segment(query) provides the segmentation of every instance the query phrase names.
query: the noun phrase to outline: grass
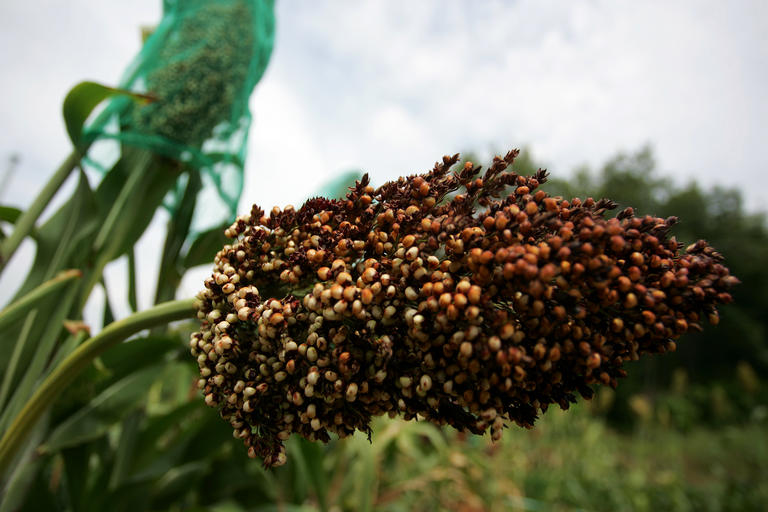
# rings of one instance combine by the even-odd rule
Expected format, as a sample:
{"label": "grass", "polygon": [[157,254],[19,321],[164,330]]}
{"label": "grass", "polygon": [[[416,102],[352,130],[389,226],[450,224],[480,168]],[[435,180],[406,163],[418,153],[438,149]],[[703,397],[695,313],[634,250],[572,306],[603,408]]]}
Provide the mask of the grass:
{"label": "grass", "polygon": [[[508,430],[500,443],[493,445],[485,438],[475,438],[447,432],[428,437],[401,422],[386,420],[377,425],[372,446],[347,447],[347,457],[359,457],[359,450],[382,450],[376,465],[377,486],[374,510],[447,510],[469,512],[490,510],[537,511],[681,511],[762,510],[768,499],[768,424],[762,421],[726,426],[699,426],[685,432],[647,423],[630,433],[616,431],[589,411],[589,406],[581,404],[566,412],[551,410],[532,431]],[[397,429],[397,434],[385,449],[378,446],[382,434]],[[354,494],[339,506],[343,510],[356,510]],[[360,468],[350,474],[362,475]]]}

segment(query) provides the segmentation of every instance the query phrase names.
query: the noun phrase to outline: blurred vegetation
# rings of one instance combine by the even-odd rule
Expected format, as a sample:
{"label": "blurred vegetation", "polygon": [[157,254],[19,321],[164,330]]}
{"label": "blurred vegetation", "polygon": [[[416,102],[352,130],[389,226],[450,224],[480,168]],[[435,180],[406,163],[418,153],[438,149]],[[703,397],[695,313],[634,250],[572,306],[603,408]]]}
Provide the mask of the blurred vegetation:
{"label": "blurred vegetation", "polygon": [[[665,400],[654,404],[638,395],[630,398],[632,430],[616,430],[601,417],[616,399],[614,391],[603,387],[592,401],[580,403],[567,412],[551,409],[531,431],[511,428],[497,445],[485,437],[468,436],[424,422],[377,419],[371,444],[363,434],[324,445],[295,437],[289,441],[287,466],[264,471],[257,460],[248,459],[240,442],[232,439],[230,427],[203,405],[193,384],[197,373],[183,344],[191,324],[155,339],[123,344],[104,355],[58,402],[52,414],[52,423],[59,425],[39,450],[39,461],[44,462],[20,510],[151,510],[240,512],[245,511],[403,511],[422,510],[479,511],[683,511],[762,510],[768,494],[768,417],[764,414],[742,419],[738,424],[693,423],[684,430],[665,419],[678,408],[690,407],[686,388],[670,389]],[[765,388],[766,383],[756,377],[749,385]]]}

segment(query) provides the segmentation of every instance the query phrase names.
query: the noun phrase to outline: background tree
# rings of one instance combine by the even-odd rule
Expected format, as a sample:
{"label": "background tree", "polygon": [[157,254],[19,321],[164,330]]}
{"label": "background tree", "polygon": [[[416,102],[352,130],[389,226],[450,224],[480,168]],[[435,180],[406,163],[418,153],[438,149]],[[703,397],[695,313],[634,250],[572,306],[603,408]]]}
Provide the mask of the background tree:
{"label": "background tree", "polygon": [[[646,146],[633,153],[616,155],[596,171],[582,166],[570,178],[552,177],[544,187],[549,193],[566,197],[609,197],[620,204],[615,213],[630,205],[640,214],[651,214],[663,217],[675,215],[680,221],[672,230],[680,242],[687,244],[706,238],[724,256],[731,270],[742,282],[734,291],[735,302],[722,308],[720,324],[716,327],[687,337],[679,343],[677,353],[661,358],[652,358],[629,366],[630,378],[617,389],[623,396],[615,404],[627,404],[626,396],[641,391],[654,395],[687,379],[691,385],[709,388],[716,386],[725,392],[725,400],[734,415],[757,402],[765,402],[764,398],[745,396],[744,388],[755,388],[747,380],[765,373],[768,368],[768,319],[764,313],[768,307],[768,232],[765,213],[747,212],[740,189],[735,187],[707,186],[694,181],[682,185],[672,177],[662,177],[657,172],[652,150]],[[537,167],[529,160],[520,168],[529,171]],[[699,400],[712,402],[712,393],[706,393]],[[614,417],[623,416],[614,411]]]}

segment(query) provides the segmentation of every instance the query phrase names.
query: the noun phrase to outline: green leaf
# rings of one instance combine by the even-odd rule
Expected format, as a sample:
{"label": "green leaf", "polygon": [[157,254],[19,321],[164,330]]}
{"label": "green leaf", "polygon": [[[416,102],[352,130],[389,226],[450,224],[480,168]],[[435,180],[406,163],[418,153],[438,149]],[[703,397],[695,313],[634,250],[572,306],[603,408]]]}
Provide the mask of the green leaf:
{"label": "green leaf", "polygon": [[168,223],[167,232],[162,254],[156,290],[155,303],[159,303],[173,299],[177,288],[180,283],[182,275],[180,261],[180,253],[189,233],[190,226],[197,202],[198,193],[203,185],[198,172],[193,170],[186,175],[187,183],[182,197],[174,214]]}
{"label": "green leaf", "polygon": [[372,448],[359,453],[357,479],[355,487],[357,492],[359,510],[364,512],[373,510],[373,500],[377,493],[376,478],[376,472],[380,462],[375,458]]}
{"label": "green leaf", "polygon": [[144,411],[139,409],[126,417],[123,421],[119,439],[115,455],[115,459],[110,479],[109,488],[114,489],[118,488],[125,479],[129,472],[130,467],[133,460],[139,432],[140,425],[144,417]]}
{"label": "green leaf", "polygon": [[286,489],[285,498],[292,503],[302,503],[306,501],[311,488],[309,477],[309,472],[301,444],[297,436],[293,436],[287,443],[287,452],[291,454],[291,463],[274,470],[275,475],[282,488]]}
{"label": "green leaf", "polygon": [[69,503],[71,510],[83,510],[85,506],[86,491],[88,486],[89,461],[92,453],[93,446],[89,444],[83,444],[69,448],[66,448],[61,451],[62,459],[64,466],[64,483]]}
{"label": "green leaf", "polygon": [[92,400],[83,408],[79,410],[57,426],[40,450],[44,453],[54,452],[62,449],[95,439],[106,433],[108,429],[122,418],[126,411],[134,407],[137,401],[144,397],[152,383],[156,380],[159,370],[159,365],[154,365],[129,375],[110,386]]}
{"label": "green leaf", "polygon": [[74,146],[78,148],[82,147],[82,129],[87,119],[96,107],[103,101],[113,96],[124,95],[144,103],[154,101],[154,97],[129,91],[106,86],[95,82],[85,81],[76,85],[68,92],[63,103],[63,115],[68,135]]}
{"label": "green leaf", "polygon": [[2,415],[0,415],[0,431],[5,429],[6,423],[14,413],[11,408],[5,406],[5,402],[8,395],[15,380],[16,375],[16,371],[20,366],[19,362],[27,346],[27,342],[30,337],[30,333],[35,325],[35,320],[40,310],[35,309],[25,316],[23,323],[19,323],[18,337],[15,341],[12,352],[4,373],[0,387],[0,410],[2,410]]}
{"label": "green leaf", "polygon": [[140,186],[130,198],[127,211],[120,211],[120,220],[115,226],[110,236],[114,244],[110,255],[112,259],[127,253],[135,244],[147,228],[168,191],[172,189],[184,168],[180,163],[154,155]]}
{"label": "green leaf", "polygon": [[191,268],[200,265],[207,264],[212,265],[216,253],[227,243],[228,238],[224,236],[224,231],[230,224],[218,226],[201,233],[191,245],[184,259],[184,268]]}
{"label": "green leaf", "polygon": [[[114,450],[110,441],[107,436],[102,436],[85,445],[90,453],[85,475],[87,483],[84,489],[80,508],[75,506],[72,510],[82,510],[86,512],[95,512],[105,510],[112,510],[116,504],[123,504],[122,497],[116,497],[107,491],[112,470],[114,457]],[[136,507],[128,510],[145,510],[145,507]]]}
{"label": "green leaf", "polygon": [[197,483],[204,475],[209,465],[208,461],[204,460],[199,460],[169,469],[159,480],[154,489],[154,501],[168,500],[172,504],[174,499],[184,495],[191,488],[195,487]]}
{"label": "green leaf", "polygon": [[10,235],[0,243],[0,270],[9,261],[24,239],[33,234],[39,217],[48,206],[60,188],[78,166],[80,161],[79,153],[75,149],[61,164],[39,192],[37,196],[22,214],[16,219],[14,228]]}
{"label": "green leaf", "polygon": [[92,233],[98,222],[97,205],[85,174],[80,171],[80,178],[76,189],[68,201],[44,224],[39,228],[35,237],[37,248],[34,262],[26,280],[17,297],[25,290],[29,290],[52,277],[58,272],[66,268],[82,268],[88,259],[89,251],[83,247],[77,245],[79,240]]}
{"label": "green leaf", "polygon": [[[81,172],[77,187],[71,198],[38,230],[35,237],[37,248],[34,262],[25,280],[13,300],[12,304],[22,300],[26,293],[36,288],[66,268],[84,268],[90,253],[80,245],[78,236],[87,236],[90,227],[96,227],[97,221],[94,201],[86,176]],[[6,368],[16,347],[22,343],[17,361],[18,368],[27,368],[33,358],[40,358],[47,360],[50,355],[43,347],[54,347],[53,341],[46,337],[51,331],[52,323],[38,321],[32,325],[27,338],[32,343],[23,343],[19,336],[19,328],[13,324],[6,327],[0,327],[0,368]],[[48,318],[59,317],[71,317],[70,303],[66,305],[57,291],[39,301],[36,307],[45,312]],[[54,335],[61,333],[60,328]]]}
{"label": "green leaf", "polygon": [[146,424],[142,430],[136,447],[137,458],[146,457],[147,460],[152,458],[156,454],[158,446],[163,439],[172,437],[177,439],[177,435],[170,435],[181,428],[193,418],[200,415],[201,411],[201,405],[199,400],[195,400],[180,405],[166,414],[158,415],[147,418]]}
{"label": "green leaf", "polygon": [[30,435],[16,457],[12,467],[6,474],[0,474],[0,481],[2,485],[0,489],[0,512],[8,512],[20,510],[25,502],[33,501],[28,498],[28,491],[35,488],[33,484],[45,459],[35,455],[35,450],[44,435],[47,428],[48,415],[46,414],[45,419],[32,428]]}
{"label": "green leaf", "polygon": [[22,213],[20,209],[14,207],[6,206],[0,206],[0,221],[4,221],[14,224]]}
{"label": "green leaf", "polygon": [[0,512],[34,511],[39,510],[55,510],[56,502],[42,472],[44,459],[37,459],[21,466],[15,478],[9,482],[8,490],[0,506]]}
{"label": "green leaf", "polygon": [[[323,467],[324,454],[324,450],[320,443],[312,442],[294,435],[292,445],[289,450],[297,466],[297,470],[300,474],[295,479],[295,485],[306,486],[310,487],[314,493],[320,506],[320,510],[326,510],[326,496],[328,488],[327,476]],[[300,490],[294,489],[294,497],[298,496],[297,492],[307,492],[304,489]]]}
{"label": "green leaf", "polygon": [[246,510],[239,505],[235,503],[229,502],[221,503],[214,506],[209,509],[209,512],[245,512]]}
{"label": "green leaf", "polygon": [[360,170],[349,170],[336,176],[324,184],[320,189],[320,195],[329,198],[344,198],[349,191],[349,187],[354,186],[356,180],[362,179],[363,174]]}
{"label": "green leaf", "polygon": [[[167,415],[152,419],[140,436],[137,445],[132,474],[126,478],[126,482],[133,483],[159,478],[172,468],[182,463],[207,459],[207,450],[217,451],[221,449],[221,442],[213,443],[211,437],[199,434],[204,429],[207,434],[212,427],[218,429],[222,421],[215,415],[204,414],[208,412],[195,401],[181,406]],[[184,460],[185,455],[190,455],[190,460]],[[176,423],[169,423],[174,418]]]}
{"label": "green leaf", "polygon": [[48,366],[46,374],[59,365],[61,361],[67,357],[72,352],[83,342],[88,338],[90,332],[85,323],[79,322],[65,322],[65,327],[71,334],[64,340],[61,343]]}
{"label": "green leaf", "polygon": [[13,473],[7,484],[7,490],[4,494],[0,495],[0,512],[9,512],[19,510],[24,502],[30,487],[37,475],[44,461],[43,459],[37,458],[15,468]]}
{"label": "green leaf", "polygon": [[131,250],[148,226],[168,191],[172,189],[184,167],[181,163],[161,157],[146,149],[123,146],[121,158],[113,169],[105,176],[96,194],[102,212],[108,212],[103,219],[97,235],[92,243],[96,254],[91,275],[86,284],[81,302],[84,305],[90,291],[98,282],[106,264]]}
{"label": "green leaf", "polygon": [[279,503],[281,504],[272,504],[259,506],[252,510],[255,512],[315,512],[318,510],[316,508],[308,505],[298,505]]}
{"label": "green leaf", "polygon": [[[77,287],[71,287],[58,296],[49,298],[45,301],[41,301],[41,307],[37,311],[37,318],[41,318],[43,310],[46,314],[45,321],[39,322],[45,327],[38,338],[32,340],[34,349],[31,357],[22,374],[13,381],[13,398],[3,412],[2,419],[2,426],[4,427],[9,418],[15,416],[33,394],[40,376],[44,374],[46,366],[55,350],[57,341],[64,330],[64,321],[74,302],[77,291]],[[9,365],[9,375],[13,366]],[[22,337],[19,343],[24,342]]]}
{"label": "green leaf", "polygon": [[128,303],[133,313],[134,312],[138,311],[137,288],[136,281],[137,277],[136,272],[135,247],[132,247],[128,252],[127,259],[128,257]]}
{"label": "green leaf", "polygon": [[135,339],[120,344],[113,347],[100,356],[101,361],[110,373],[112,382],[148,366],[163,362],[167,359],[166,354],[174,351],[183,349],[183,342],[179,335],[153,335]]}
{"label": "green leaf", "polygon": [[[99,390],[104,389],[131,374],[149,366],[153,366],[169,361],[171,351],[182,350],[183,346],[180,337],[169,335],[151,335],[119,344],[109,349],[98,358],[98,367],[94,364],[88,368],[71,384],[67,388],[57,402],[57,406],[55,410],[55,421],[60,422],[73,412],[73,408],[78,408],[84,406],[84,400],[93,395]],[[53,368],[61,362],[57,358]],[[66,349],[71,351],[72,346]]]}
{"label": "green leaf", "polygon": [[25,316],[39,305],[42,300],[56,293],[73,280],[79,279],[82,275],[78,270],[68,270],[61,273],[54,278],[42,284],[19,299],[15,300],[7,307],[0,312],[0,330]]}
{"label": "green leaf", "polygon": [[107,326],[115,320],[114,314],[109,298],[109,293],[105,283],[102,278],[101,282],[104,293],[104,306],[102,324],[103,326]]}

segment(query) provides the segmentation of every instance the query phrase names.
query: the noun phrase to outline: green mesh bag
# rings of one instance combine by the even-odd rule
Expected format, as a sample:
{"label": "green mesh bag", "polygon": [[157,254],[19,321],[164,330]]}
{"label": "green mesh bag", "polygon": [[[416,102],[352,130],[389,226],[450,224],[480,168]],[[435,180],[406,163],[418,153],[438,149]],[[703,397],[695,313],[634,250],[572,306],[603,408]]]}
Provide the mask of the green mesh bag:
{"label": "green mesh bag", "polygon": [[[193,221],[193,231],[199,232],[233,218],[242,189],[247,137],[251,119],[248,103],[251,92],[265,71],[274,43],[274,0],[164,0],[162,19],[126,72],[120,88],[150,95],[157,100],[142,105],[124,96],[115,97],[83,131],[83,140],[91,145],[84,162],[87,167],[103,173],[117,162],[125,145],[140,148],[182,162],[192,170],[199,171],[202,184]],[[171,213],[175,213],[189,177],[184,175],[164,203]]]}

